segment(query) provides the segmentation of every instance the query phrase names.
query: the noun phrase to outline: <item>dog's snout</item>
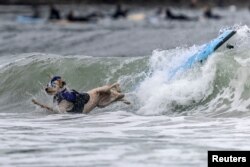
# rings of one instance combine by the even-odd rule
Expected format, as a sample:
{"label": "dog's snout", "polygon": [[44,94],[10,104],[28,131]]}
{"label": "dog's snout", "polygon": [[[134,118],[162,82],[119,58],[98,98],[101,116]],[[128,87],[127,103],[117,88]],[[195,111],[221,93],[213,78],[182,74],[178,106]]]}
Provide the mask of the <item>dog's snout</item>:
{"label": "dog's snout", "polygon": [[45,88],[46,93],[48,90],[48,88]]}

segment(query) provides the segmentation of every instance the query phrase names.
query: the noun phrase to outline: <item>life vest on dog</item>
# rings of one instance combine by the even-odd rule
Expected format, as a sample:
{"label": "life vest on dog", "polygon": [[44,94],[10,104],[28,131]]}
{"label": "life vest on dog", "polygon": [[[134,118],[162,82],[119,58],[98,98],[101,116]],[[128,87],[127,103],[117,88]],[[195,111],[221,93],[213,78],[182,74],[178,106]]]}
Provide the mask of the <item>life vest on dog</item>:
{"label": "life vest on dog", "polygon": [[66,112],[75,113],[82,113],[84,108],[84,105],[89,101],[90,97],[88,93],[80,93],[74,90],[68,91],[65,88],[64,90],[54,96],[54,103],[55,101],[59,104],[62,100],[65,100],[73,103],[73,108],[69,111]]}

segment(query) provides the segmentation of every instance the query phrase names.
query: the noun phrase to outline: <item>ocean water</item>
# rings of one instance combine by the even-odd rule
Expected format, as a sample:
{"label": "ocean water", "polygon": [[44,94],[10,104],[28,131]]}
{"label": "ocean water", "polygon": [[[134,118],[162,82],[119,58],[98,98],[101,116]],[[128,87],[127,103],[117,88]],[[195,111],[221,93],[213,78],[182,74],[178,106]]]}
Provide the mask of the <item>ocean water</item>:
{"label": "ocean water", "polygon": [[[126,20],[113,21],[105,19],[95,24],[66,24],[47,23],[31,25],[16,23],[13,14],[5,14],[1,17],[0,30],[0,136],[0,166],[47,166],[122,166],[207,166],[207,150],[249,150],[250,124],[250,74],[249,70],[250,62],[250,31],[247,20],[250,16],[246,9],[236,10],[224,9],[218,12],[225,17],[219,21],[201,19],[199,22],[157,21],[151,17],[143,21],[137,22]],[[62,75],[69,87],[82,92],[108,83],[119,82],[128,99],[132,104],[128,106],[119,102],[102,109],[96,109],[89,114],[54,114],[33,105],[30,100],[34,98],[43,103],[52,106],[52,97],[45,94],[44,89],[49,79],[47,74]],[[170,81],[166,79],[170,69],[178,66],[210,40],[217,36],[224,28],[235,27],[238,31],[230,43],[234,45],[234,49],[221,48],[203,64],[199,64]],[[189,12],[190,15],[196,15],[201,11]],[[150,11],[146,12],[150,16]]]}

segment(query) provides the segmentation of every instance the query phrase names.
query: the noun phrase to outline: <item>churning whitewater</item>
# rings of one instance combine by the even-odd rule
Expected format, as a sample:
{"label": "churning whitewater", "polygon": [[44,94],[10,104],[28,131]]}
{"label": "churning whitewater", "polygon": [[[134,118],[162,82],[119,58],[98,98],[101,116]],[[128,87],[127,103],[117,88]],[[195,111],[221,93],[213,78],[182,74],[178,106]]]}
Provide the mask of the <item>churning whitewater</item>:
{"label": "churning whitewater", "polygon": [[[172,114],[178,112],[184,113],[201,112],[208,112],[222,114],[225,112],[248,111],[249,107],[250,101],[248,100],[250,96],[249,91],[249,71],[247,67],[249,59],[249,36],[250,38],[249,29],[246,25],[239,28],[236,36],[230,42],[234,45],[234,49],[219,49],[206,63],[198,64],[195,67],[180,74],[173,80],[168,81],[168,75],[170,70],[179,66],[183,61],[185,62],[188,58],[199,50],[203,46],[195,46],[188,48],[177,48],[173,50],[161,51],[154,51],[152,56],[149,61],[151,74],[141,83],[138,93],[139,98],[143,104],[143,107],[138,112],[145,114],[156,114],[161,113]],[[234,115],[236,113],[230,113]]]}

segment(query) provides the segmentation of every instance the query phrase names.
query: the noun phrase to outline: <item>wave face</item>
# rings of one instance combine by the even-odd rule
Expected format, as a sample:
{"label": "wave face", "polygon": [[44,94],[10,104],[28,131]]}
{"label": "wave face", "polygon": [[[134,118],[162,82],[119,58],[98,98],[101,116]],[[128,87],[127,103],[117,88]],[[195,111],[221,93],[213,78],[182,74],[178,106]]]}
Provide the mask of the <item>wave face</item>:
{"label": "wave face", "polygon": [[0,85],[1,83],[0,92],[1,95],[0,100],[0,105],[6,109],[16,106],[17,108],[19,104],[29,104],[32,97],[39,98],[48,103],[51,103],[51,98],[48,98],[43,89],[49,81],[49,76],[50,74],[63,76],[68,86],[80,91],[85,91],[109,83],[117,82],[121,83],[125,91],[131,91],[136,84],[143,78],[143,74],[141,71],[146,71],[147,62],[146,58],[101,58],[82,56],[64,56],[44,54],[35,53],[31,54],[18,55],[18,58],[10,62],[2,61],[4,62],[0,67]]}
{"label": "wave face", "polygon": [[[177,48],[170,50],[155,50],[151,57],[118,57],[106,58],[82,56],[64,56],[48,54],[34,53],[1,57],[0,72],[0,95],[1,112],[20,111],[20,103],[22,111],[26,112],[32,110],[31,98],[35,97],[47,103],[51,103],[51,99],[44,93],[43,88],[48,81],[48,74],[61,75],[66,81],[69,87],[81,91],[85,91],[108,83],[117,82],[121,83],[123,89],[127,94],[127,98],[135,105],[125,110],[130,110],[135,113],[145,115],[154,115],[165,114],[169,115],[184,114],[206,114],[214,116],[227,115],[244,115],[249,109],[250,99],[250,74],[249,70],[250,62],[250,40],[249,29],[247,26],[238,27],[238,31],[231,43],[236,47],[233,49],[222,49],[217,51],[208,61],[201,65],[197,65],[193,68],[179,75],[170,81],[167,81],[167,74],[170,69],[178,66],[186,60],[194,53],[198,51],[202,46],[194,46],[187,48]],[[121,106],[119,105],[108,110],[119,110]]]}

